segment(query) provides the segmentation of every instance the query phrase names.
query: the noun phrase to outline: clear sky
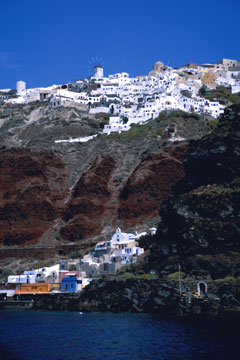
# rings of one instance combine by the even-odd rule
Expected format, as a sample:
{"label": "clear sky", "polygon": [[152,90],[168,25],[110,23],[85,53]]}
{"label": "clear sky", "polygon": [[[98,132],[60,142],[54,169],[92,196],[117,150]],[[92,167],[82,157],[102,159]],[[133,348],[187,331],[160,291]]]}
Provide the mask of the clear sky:
{"label": "clear sky", "polygon": [[17,80],[25,80],[28,88],[33,87],[64,83],[89,76],[98,62],[103,66],[106,75],[123,71],[127,72],[132,76],[148,74],[154,63],[159,60],[170,66],[175,67],[188,63],[192,61],[198,63],[215,63],[223,57],[240,60],[240,0],[203,0],[199,1],[175,0],[85,0],[0,0],[0,88],[14,88]]}

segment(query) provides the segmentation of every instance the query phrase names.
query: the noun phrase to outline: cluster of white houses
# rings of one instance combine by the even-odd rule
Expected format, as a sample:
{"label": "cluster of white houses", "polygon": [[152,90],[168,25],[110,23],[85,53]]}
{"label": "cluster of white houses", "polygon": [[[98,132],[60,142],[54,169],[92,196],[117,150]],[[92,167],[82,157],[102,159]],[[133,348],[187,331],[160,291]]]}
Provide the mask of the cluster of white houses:
{"label": "cluster of white houses", "polygon": [[[120,268],[125,265],[136,262],[138,258],[144,251],[144,249],[138,246],[138,240],[140,236],[144,235],[144,232],[138,235],[131,233],[123,233],[120,228],[117,228],[115,233],[112,237],[110,241],[102,242],[97,243],[93,251],[89,254],[85,255],[81,261],[81,268],[88,276],[92,276],[100,274],[111,274],[115,275]],[[153,233],[157,230],[153,228],[149,230]]]}
{"label": "cluster of white houses", "polygon": [[4,101],[15,103],[27,103],[31,101],[40,101],[49,100],[53,107],[63,106],[71,104],[76,104],[85,106],[91,114],[102,112],[108,113],[114,117],[104,129],[104,133],[127,131],[130,129],[131,124],[141,124],[157,117],[161,111],[178,109],[188,112],[195,112],[201,114],[207,114],[216,118],[224,111],[224,107],[216,101],[212,102],[200,97],[199,90],[204,84],[210,91],[219,86],[229,87],[234,94],[240,92],[240,62],[236,60],[223,59],[216,64],[204,64],[199,66],[193,63],[175,69],[165,65],[161,62],[155,63],[153,69],[148,75],[131,78],[128,73],[123,72],[107,76],[104,76],[103,69],[99,64],[95,68],[95,75],[87,79],[83,80],[79,79],[66,85],[57,86],[55,85],[45,88],[26,89],[26,84],[21,81],[17,82],[17,97],[8,99],[4,98]]}
{"label": "cluster of white houses", "polygon": [[[137,245],[139,237],[147,233],[142,233],[137,235],[132,233],[123,233],[120,228],[117,228],[110,241],[97,243],[92,252],[86,255],[82,259],[62,260],[60,263],[50,267],[44,267],[34,270],[28,270],[21,274],[8,276],[7,287],[7,292],[10,297],[18,294],[46,293],[51,292],[73,292],[80,291],[92,281],[96,276],[103,275],[115,275],[119,270],[124,265],[136,262],[138,258],[145,250]],[[156,227],[149,230],[153,235],[156,231]]]}
{"label": "cluster of white houses", "polygon": [[[36,294],[61,293],[73,293],[82,291],[90,282],[99,280],[99,275],[115,275],[124,265],[136,262],[139,256],[144,253],[144,249],[138,246],[138,239],[142,236],[148,234],[145,232],[140,234],[128,233],[123,233],[120,228],[117,228],[111,239],[112,240],[97,243],[92,252],[79,259],[60,260],[60,263],[50,267],[44,267],[34,270],[28,270],[21,274],[8,276],[8,280],[5,288],[0,291],[0,301],[8,301],[15,300],[15,302],[21,301],[21,295],[26,299],[34,301]],[[193,291],[192,293],[187,292],[185,295],[198,296],[205,296],[207,293],[207,284],[203,281],[199,281],[197,285],[197,292]],[[152,235],[156,233],[157,228],[152,228],[148,230]]]}

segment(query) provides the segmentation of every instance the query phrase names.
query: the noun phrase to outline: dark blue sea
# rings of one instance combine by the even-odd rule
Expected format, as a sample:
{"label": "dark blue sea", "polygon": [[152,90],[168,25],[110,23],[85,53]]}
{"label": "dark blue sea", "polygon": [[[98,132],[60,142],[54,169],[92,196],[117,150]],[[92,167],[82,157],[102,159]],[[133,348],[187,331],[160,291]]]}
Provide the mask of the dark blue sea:
{"label": "dark blue sea", "polygon": [[73,359],[90,360],[154,359],[168,360],[181,359],[187,360],[210,359],[216,360],[221,359],[240,359],[240,355],[235,351],[240,347],[238,343],[240,339],[238,330],[233,323],[220,320],[208,321],[166,320],[156,315],[140,314],[123,314],[93,313],[89,314],[73,312],[52,312],[13,310],[0,310],[0,360],[29,360],[68,360]]}

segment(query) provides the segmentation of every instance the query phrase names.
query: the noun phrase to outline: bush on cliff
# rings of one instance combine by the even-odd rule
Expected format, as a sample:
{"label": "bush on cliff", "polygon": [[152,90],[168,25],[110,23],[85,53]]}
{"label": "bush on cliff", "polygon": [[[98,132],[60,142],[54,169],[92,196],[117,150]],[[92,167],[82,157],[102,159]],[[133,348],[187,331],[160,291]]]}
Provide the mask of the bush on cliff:
{"label": "bush on cliff", "polygon": [[228,89],[225,87],[217,87],[215,90],[203,92],[200,87],[199,94],[199,95],[211,101],[217,101],[224,105],[229,105],[229,103],[236,104],[240,104],[240,94],[232,94],[230,89]]}
{"label": "bush on cliff", "polygon": [[184,272],[179,272],[181,273],[177,272],[175,272],[170,274],[169,273],[168,278],[171,280],[177,280],[179,279],[179,275],[180,275],[180,279],[184,279],[186,275]]}

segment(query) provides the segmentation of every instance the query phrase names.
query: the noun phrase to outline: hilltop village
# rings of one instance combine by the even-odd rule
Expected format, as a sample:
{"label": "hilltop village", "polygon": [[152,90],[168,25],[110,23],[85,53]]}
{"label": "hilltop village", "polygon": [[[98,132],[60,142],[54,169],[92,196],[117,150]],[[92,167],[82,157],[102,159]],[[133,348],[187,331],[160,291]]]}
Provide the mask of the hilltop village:
{"label": "hilltop village", "polygon": [[[193,63],[177,68],[172,68],[159,61],[155,63],[152,70],[145,76],[139,76],[132,78],[125,72],[104,76],[104,70],[99,64],[94,67],[95,74],[87,79],[81,79],[61,85],[54,85],[44,88],[27,89],[25,81],[17,81],[16,94],[12,95],[10,89],[0,90],[0,99],[6,103],[17,104],[24,104],[36,101],[49,101],[52,107],[56,107],[76,105],[88,112],[89,114],[106,113],[110,115],[109,123],[104,126],[102,133],[108,134],[115,132],[130,131],[132,123],[141,125],[158,117],[161,112],[176,109],[191,113],[206,114],[216,119],[224,110],[224,106],[217,101],[210,101],[200,95],[205,91],[211,91],[219,87],[225,87],[231,90],[232,95],[240,92],[240,62],[236,60],[223,59],[215,64],[206,64],[198,65]],[[90,136],[82,139],[73,139],[69,141],[88,141],[94,137]]]}
{"label": "hilltop village", "polygon": [[[35,116],[34,124],[43,121],[41,107],[56,114],[56,122],[46,117],[47,126],[42,128],[43,138],[52,131],[55,136],[48,138],[45,145],[48,152],[30,151],[32,146],[14,147],[2,146],[2,195],[3,203],[2,207],[4,235],[3,240],[3,257],[15,251],[15,246],[38,251],[34,247],[41,235],[42,246],[47,252],[49,243],[55,249],[61,243],[67,249],[81,241],[85,253],[73,258],[69,252],[58,252],[53,261],[37,266],[31,264],[31,255],[25,257],[24,269],[14,272],[14,267],[4,278],[6,282],[1,284],[0,302],[32,300],[35,295],[44,294],[44,298],[56,296],[81,295],[85,293],[91,298],[91,289],[95,289],[94,296],[106,293],[100,290],[101,286],[107,289],[111,280],[117,291],[113,303],[125,291],[125,300],[130,298],[135,307],[134,287],[138,284],[137,294],[142,294],[142,284],[147,287],[142,300],[147,304],[140,312],[149,308],[152,300],[157,309],[167,306],[169,299],[175,299],[172,292],[182,295],[181,277],[187,275],[184,295],[204,299],[211,284],[216,294],[216,287],[226,278],[238,279],[239,271],[235,240],[229,244],[230,253],[225,254],[221,227],[215,217],[219,216],[224,227],[228,223],[225,218],[230,217],[229,226],[225,231],[225,238],[237,238],[232,231],[236,222],[233,213],[235,207],[228,206],[230,195],[217,184],[220,177],[226,186],[225,176],[238,176],[238,162],[232,148],[233,138],[238,145],[239,105],[222,104],[213,97],[209,100],[203,96],[223,87],[231,96],[240,94],[240,61],[224,59],[215,64],[190,64],[174,69],[157,61],[148,75],[132,78],[126,73],[117,73],[106,77],[101,66],[96,64],[94,76],[87,79],[43,88],[27,89],[25,82],[18,80],[16,90],[0,89],[0,98],[4,109],[1,122],[5,127],[2,133],[15,144],[18,138],[17,131],[25,121],[20,111],[14,116],[14,111],[26,103],[26,126],[22,137],[30,139],[35,146],[39,139],[40,129],[36,127],[31,135],[27,130]],[[220,127],[211,132],[207,126],[200,133],[198,139],[186,146],[184,132],[172,135],[170,146],[161,144],[158,136],[143,148],[143,137],[132,145],[127,144],[123,152],[121,146],[128,142],[118,141],[115,145],[102,143],[93,150],[94,141],[76,146],[69,144],[60,153],[49,153],[52,142],[86,142],[101,134],[95,141],[110,143],[113,137],[108,134],[126,132],[136,125],[151,125],[164,110],[169,115],[173,110],[180,110],[201,119],[207,116],[215,123],[219,121]],[[63,114],[63,122],[68,108],[80,108],[88,120],[99,114],[107,115],[103,126],[81,132],[81,138],[62,139],[67,134],[62,123],[63,131],[55,132],[59,113]],[[177,191],[190,192],[182,204],[181,192],[176,207],[168,205],[176,214],[165,206],[161,211],[161,233],[154,228],[161,203],[166,200],[177,182],[181,185]],[[129,268],[134,269],[133,278],[129,279],[131,287],[126,289],[121,273],[127,274]],[[156,295],[159,289],[152,287],[152,293],[147,282],[157,280],[164,282],[161,295]],[[74,120],[78,125],[82,125],[84,118],[78,112]],[[152,212],[154,216],[142,227],[137,227]],[[237,183],[229,183],[229,194],[236,188],[236,195],[238,190]],[[231,201],[238,206],[238,196],[231,195]],[[8,131],[13,118],[15,132]],[[220,197],[222,196],[222,212],[218,214]],[[103,309],[96,304],[87,311]],[[127,229],[132,233],[124,233],[118,226]],[[91,236],[95,236],[91,242],[83,242]],[[150,246],[148,239],[156,233]],[[21,172],[12,173],[19,165]],[[68,178],[66,169],[70,169],[72,173]],[[99,236],[105,225],[107,231]],[[58,160],[57,155],[62,157],[65,163]],[[181,190],[183,182],[189,186]],[[145,267],[135,269],[143,262]],[[199,215],[195,209],[200,204]],[[149,233],[136,233],[142,231],[147,229]],[[146,192],[147,186],[151,191],[151,195]],[[180,262],[184,272],[181,276]],[[115,210],[115,219],[110,217]],[[97,221],[93,222],[93,216],[98,217]],[[102,304],[107,303],[103,295]],[[191,130],[194,122],[188,124]],[[89,135],[99,130],[99,134]],[[74,127],[70,136],[76,132]],[[119,168],[121,161],[125,166]],[[118,286],[122,280],[123,288]],[[32,110],[27,107],[32,103]],[[197,188],[192,193],[192,186]],[[135,217],[138,221],[130,222]],[[183,248],[178,249],[179,242]],[[13,187],[12,195],[9,186]],[[157,211],[152,205],[156,204]]]}

